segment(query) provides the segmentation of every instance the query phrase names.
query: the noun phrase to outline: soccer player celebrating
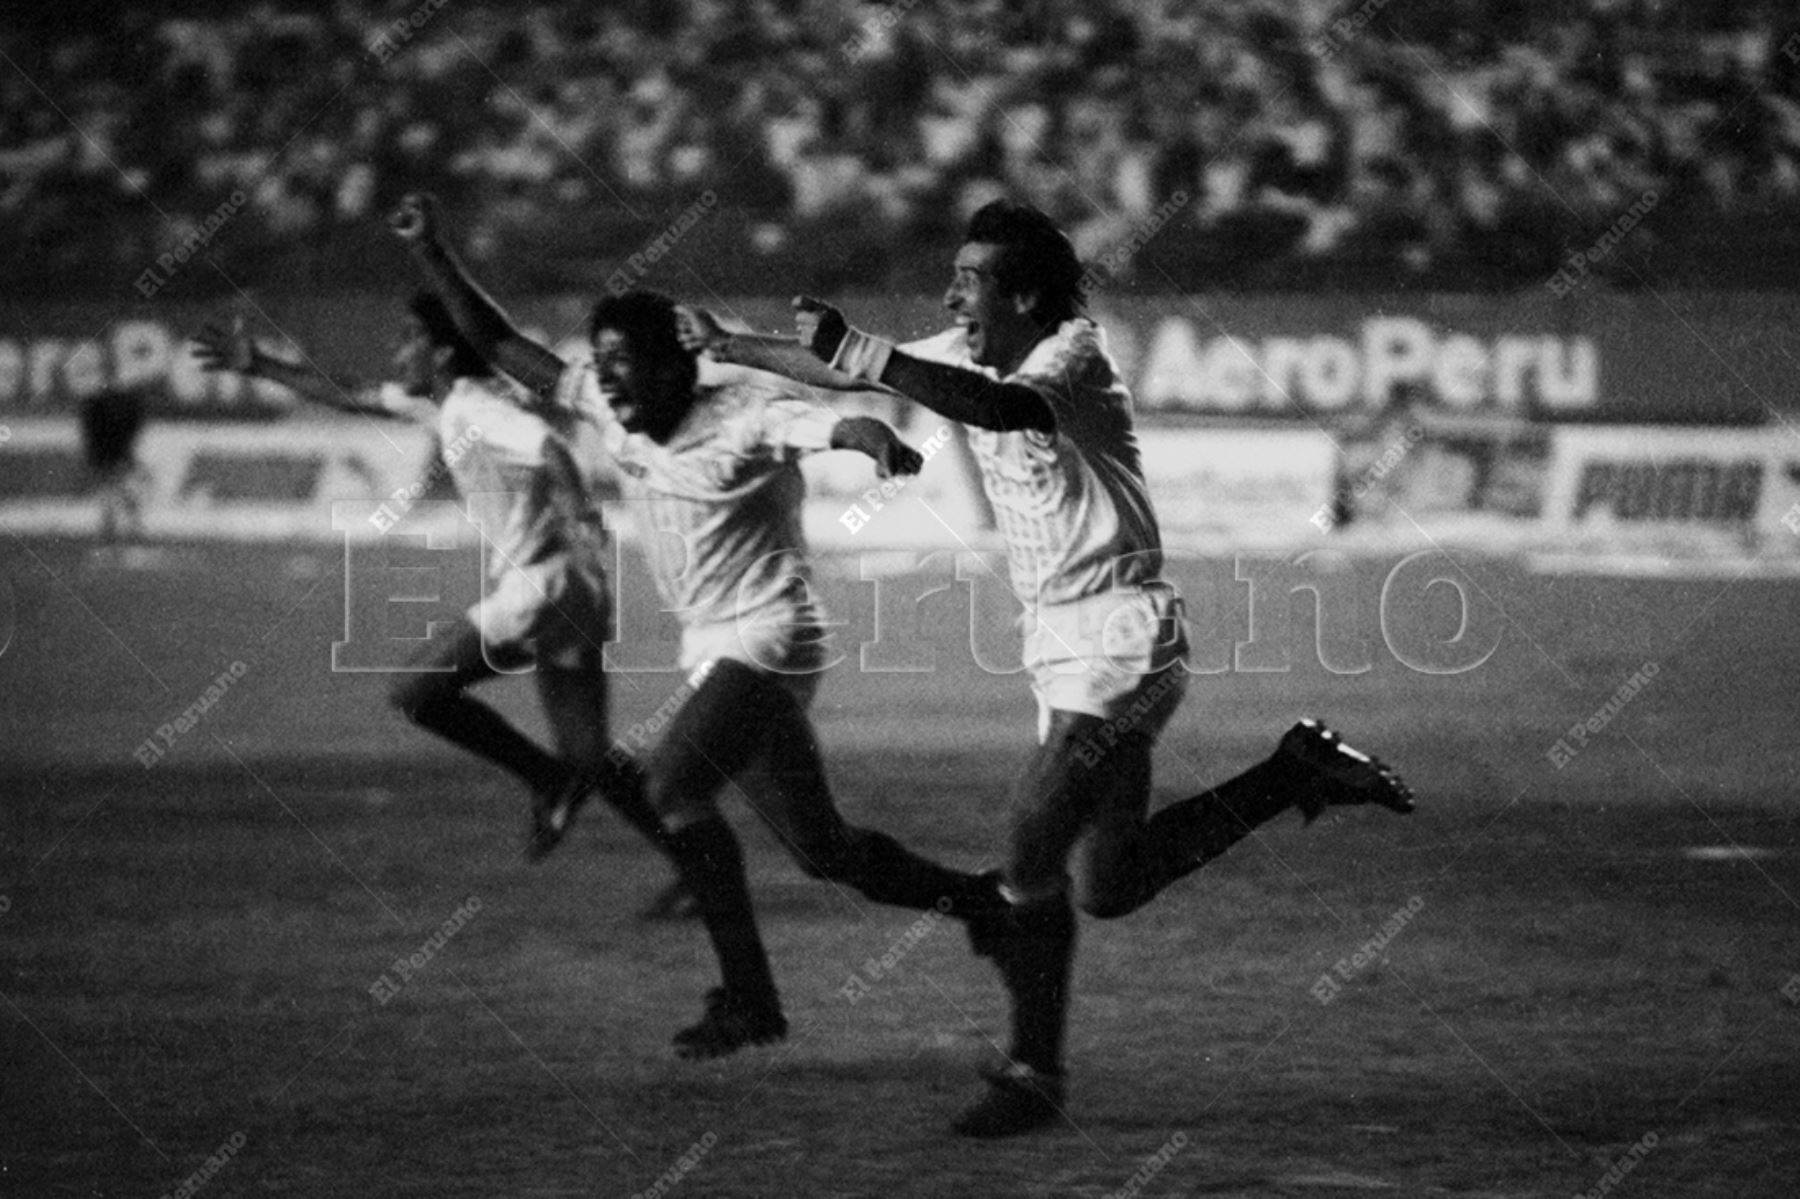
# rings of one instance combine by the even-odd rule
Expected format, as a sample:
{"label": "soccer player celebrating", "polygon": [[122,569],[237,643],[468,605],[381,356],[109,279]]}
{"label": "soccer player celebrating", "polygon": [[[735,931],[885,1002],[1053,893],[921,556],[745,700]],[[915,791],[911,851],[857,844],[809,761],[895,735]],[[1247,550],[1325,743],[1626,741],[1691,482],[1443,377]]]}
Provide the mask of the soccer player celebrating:
{"label": "soccer player celebrating", "polygon": [[[607,745],[607,683],[600,654],[612,610],[604,570],[607,542],[592,484],[577,465],[571,448],[577,414],[523,402],[520,389],[498,376],[459,330],[439,298],[423,291],[413,298],[393,361],[397,383],[383,387],[333,378],[308,363],[288,361],[262,351],[237,322],[228,328],[211,324],[195,337],[197,354],[206,370],[228,370],[274,380],[312,401],[343,410],[436,425],[447,467],[486,542],[487,576],[483,598],[455,623],[448,638],[430,640],[390,695],[394,706],[419,725],[515,774],[534,795],[527,855],[538,861],[562,840],[579,805],[595,789],[626,821],[666,854],[668,837],[645,796],[641,769],[628,753]],[[531,666],[558,751],[549,753],[468,692],[477,683]],[[678,888],[658,897],[651,914],[677,914],[683,903]]]}
{"label": "soccer player celebrating", "polygon": [[697,901],[723,975],[700,1020],[673,1038],[679,1056],[705,1059],[784,1037],[787,1025],[753,912],[740,844],[717,808],[719,792],[734,781],[749,783],[752,804],[808,875],[852,886],[873,901],[922,910],[936,906],[964,915],[1006,910],[994,879],[944,868],[917,856],[883,833],[848,825],[835,806],[807,710],[825,660],[825,618],[812,600],[809,557],[800,526],[805,484],[797,460],[807,452],[851,448],[873,458],[882,476],[917,473],[922,458],[880,420],[839,417],[782,389],[746,382],[701,386],[695,356],[680,343],[675,304],[660,294],[634,290],[599,300],[589,318],[593,363],[568,363],[518,332],[442,243],[429,198],[409,197],[392,218],[394,227],[476,348],[549,406],[595,414],[626,495],[641,516],[645,553],[665,603],[681,622],[680,667],[689,672],[683,700],[648,762],[648,794],[667,825],[680,876]]}
{"label": "soccer player celebrating", "polygon": [[96,483],[101,505],[100,538],[105,551],[117,551],[120,541],[137,541],[144,533],[142,510],[148,475],[136,455],[136,445],[146,419],[143,394],[132,389],[116,388],[103,391],[83,401],[80,416],[83,448]]}
{"label": "soccer player celebrating", "polygon": [[944,299],[955,327],[905,347],[849,327],[836,309],[804,297],[797,299],[801,343],[726,333],[703,311],[685,315],[684,337],[719,360],[772,370],[815,384],[851,388],[880,384],[964,425],[1008,553],[1011,586],[1026,612],[1024,658],[1039,708],[1038,748],[1015,798],[1003,892],[1011,904],[1003,919],[976,918],[969,926],[977,951],[994,959],[1014,1001],[1011,1060],[954,1126],[966,1135],[1000,1137],[1052,1123],[1063,1105],[1062,1051],[1076,923],[1070,900],[1069,860],[1083,841],[1080,907],[1101,919],[1126,915],[1291,805],[1312,820],[1328,805],[1373,802],[1403,813],[1412,809],[1411,793],[1394,773],[1313,720],[1301,721],[1285,734],[1271,758],[1213,789],[1148,814],[1153,743],[1185,692],[1187,647],[1180,599],[1162,576],[1160,532],[1143,478],[1127,390],[1098,326],[1083,314],[1082,268],[1068,240],[1044,214],[1028,206],[997,200],[973,214]]}

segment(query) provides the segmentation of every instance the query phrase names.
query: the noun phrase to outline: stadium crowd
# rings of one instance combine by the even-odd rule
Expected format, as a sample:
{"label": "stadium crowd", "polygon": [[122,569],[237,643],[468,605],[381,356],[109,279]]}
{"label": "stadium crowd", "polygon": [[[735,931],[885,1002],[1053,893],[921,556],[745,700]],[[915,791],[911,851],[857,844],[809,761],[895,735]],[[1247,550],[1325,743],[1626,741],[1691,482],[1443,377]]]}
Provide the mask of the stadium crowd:
{"label": "stadium crowd", "polygon": [[[628,253],[710,188],[752,271],[758,254],[805,263],[855,260],[860,283],[904,283],[917,255],[894,248],[946,242],[976,206],[1002,191],[1035,203],[1077,234],[1078,249],[1147,287],[1450,278],[1481,287],[1541,280],[1635,206],[1649,216],[1604,267],[1621,286],[1679,261],[1763,263],[1800,220],[1800,39],[1791,2],[1735,0],[1676,5],[1650,0],[1436,0],[1429,5],[1373,0],[1057,0],[843,5],[832,0],[553,0],[521,6],[437,0],[101,5],[73,1],[0,16],[9,49],[0,68],[0,240],[26,275],[79,281],[106,267],[116,277],[186,239],[236,190],[249,198],[230,235],[242,268],[369,220],[404,189],[431,188],[465,214],[476,256],[512,251],[561,262]],[[1155,238],[1155,255],[1119,254]]]}

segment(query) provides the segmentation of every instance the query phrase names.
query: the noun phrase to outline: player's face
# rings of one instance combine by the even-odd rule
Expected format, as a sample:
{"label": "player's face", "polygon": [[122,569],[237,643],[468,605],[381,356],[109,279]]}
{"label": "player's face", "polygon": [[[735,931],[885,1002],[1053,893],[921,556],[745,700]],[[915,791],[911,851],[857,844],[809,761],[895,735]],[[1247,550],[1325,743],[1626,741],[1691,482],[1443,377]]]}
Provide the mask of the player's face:
{"label": "player's face", "polygon": [[989,243],[970,242],[963,245],[955,255],[953,279],[943,300],[958,326],[963,327],[972,362],[1004,370],[1014,367],[1038,337],[1038,329],[1028,315],[1029,298],[1003,293],[996,272],[1005,247]]}
{"label": "player's face", "polygon": [[396,380],[408,395],[426,397],[432,396],[436,379],[436,350],[423,323],[415,316],[408,314],[405,318],[392,362]]}
{"label": "player's face", "polygon": [[681,385],[677,364],[658,361],[632,344],[627,335],[617,329],[598,329],[591,345],[599,387],[621,425],[630,432],[643,432],[660,441],[678,424],[691,401],[691,392]]}

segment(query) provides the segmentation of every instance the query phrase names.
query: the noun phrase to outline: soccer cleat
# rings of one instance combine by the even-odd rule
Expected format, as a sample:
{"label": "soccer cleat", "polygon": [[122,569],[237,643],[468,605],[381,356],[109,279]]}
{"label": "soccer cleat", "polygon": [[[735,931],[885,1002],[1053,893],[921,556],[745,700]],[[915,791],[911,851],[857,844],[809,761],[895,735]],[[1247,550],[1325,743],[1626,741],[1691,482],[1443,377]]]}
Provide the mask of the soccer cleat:
{"label": "soccer cleat", "polygon": [[707,991],[706,1010],[700,1021],[676,1034],[672,1041],[677,1056],[691,1061],[722,1057],[746,1046],[767,1044],[785,1038],[788,1026],[773,995],[765,1000],[748,1000],[732,994],[722,986]]}
{"label": "soccer cleat", "polygon": [[586,800],[592,787],[583,777],[571,777],[558,791],[536,794],[533,801],[530,828],[526,850],[528,860],[539,863],[562,842],[572,824],[575,814]]}
{"label": "soccer cleat", "polygon": [[955,1134],[977,1138],[997,1138],[1029,1132],[1054,1123],[1062,1113],[1064,1093],[1061,1077],[1036,1070],[1016,1061],[1000,1069],[984,1072],[988,1087],[986,1093],[957,1116],[951,1127]]}
{"label": "soccer cleat", "polygon": [[702,914],[698,901],[681,880],[677,879],[665,886],[639,914],[639,919],[648,922],[685,920],[698,918]]}
{"label": "soccer cleat", "polygon": [[1277,750],[1277,759],[1302,766],[1310,776],[1299,805],[1308,822],[1317,818],[1329,806],[1376,804],[1402,814],[1413,812],[1415,806],[1411,790],[1393,770],[1378,759],[1348,746],[1336,732],[1313,719],[1303,719],[1284,735]]}

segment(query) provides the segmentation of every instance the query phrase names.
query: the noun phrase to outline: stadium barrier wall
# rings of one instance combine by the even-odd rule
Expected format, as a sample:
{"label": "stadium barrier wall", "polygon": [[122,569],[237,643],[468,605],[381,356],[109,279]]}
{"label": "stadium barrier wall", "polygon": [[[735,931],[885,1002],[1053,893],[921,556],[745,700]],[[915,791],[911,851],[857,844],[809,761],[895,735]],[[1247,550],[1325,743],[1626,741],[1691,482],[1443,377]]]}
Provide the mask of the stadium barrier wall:
{"label": "stadium barrier wall", "polygon": [[[1145,428],[1138,441],[1169,549],[1206,553],[1333,547],[1383,553],[1435,543],[1492,550],[1800,559],[1800,439],[1783,428],[1567,427],[1425,420],[1389,421],[1354,440],[1321,427]],[[151,423],[141,438],[134,481],[147,537],[326,543],[378,536],[418,508],[401,531],[450,536],[459,525],[452,509],[422,502],[452,496],[431,430],[370,419],[343,418],[278,424]],[[932,454],[919,477],[881,481],[860,454],[821,454],[806,458],[806,534],[822,549],[993,549],[994,528],[962,431],[910,406],[895,417],[910,442]],[[38,419],[8,424],[0,441],[0,529],[21,535],[92,536],[99,527],[99,490],[86,465],[77,421]],[[891,401],[868,397],[857,408],[883,411]],[[620,513],[621,532],[631,536],[630,514]]]}
{"label": "stadium barrier wall", "polygon": [[[1408,419],[1378,426],[1356,441],[1320,427],[1148,428],[1140,436],[1145,471],[1171,550],[1209,554],[1327,547],[1382,553],[1435,544],[1503,551],[1800,560],[1800,440],[1781,426],[1756,429],[1676,429],[1659,426],[1538,426]],[[401,423],[343,418],[274,424],[152,423],[140,440],[135,488],[148,538],[329,543],[376,537],[411,513],[401,532],[454,536],[461,523],[449,506],[425,507],[421,501],[452,496],[431,432]],[[879,481],[865,458],[848,452],[807,458],[807,536],[824,551],[996,547],[992,521],[961,431],[915,408],[896,416],[907,439],[931,454],[918,477]],[[101,507],[73,419],[12,422],[0,442],[0,531],[86,538],[99,531]],[[613,509],[622,535],[632,537],[629,510]],[[871,397],[860,406],[879,411],[888,401]]]}
{"label": "stadium barrier wall", "polygon": [[1165,543],[1172,547],[1243,550],[1290,545],[1316,531],[1310,522],[1330,498],[1338,447],[1331,433],[1318,427],[1246,428],[1215,427],[1179,429],[1148,428],[1140,434],[1140,449],[1146,478],[1162,525]]}
{"label": "stadium barrier wall", "polygon": [[[436,447],[428,431],[406,425],[354,419],[268,424],[150,423],[138,441],[136,468],[123,484],[135,494],[148,539],[249,541],[338,541],[344,535],[333,528],[333,504],[338,501],[385,501],[411,492],[434,474]],[[85,461],[78,424],[68,419],[12,422],[0,449],[0,529],[20,535],[88,537],[100,529],[99,483]],[[366,537],[380,536],[380,530],[370,522]]]}
{"label": "stadium barrier wall", "polygon": [[[1794,439],[1776,422],[1788,341],[1800,345],[1781,296],[1624,297],[1602,293],[1550,305],[1541,297],[1250,297],[1150,300],[1101,293],[1095,308],[1137,393],[1144,464],[1172,546],[1208,551],[1313,543],[1377,549],[1430,539],[1497,549],[1661,547],[1672,553],[1791,555],[1800,533]],[[152,536],[339,539],[328,517],[332,498],[382,498],[421,479],[435,459],[431,434],[393,423],[302,421],[282,389],[202,372],[183,347],[183,331],[224,313],[190,307],[117,312],[68,305],[33,314],[31,338],[0,338],[0,528],[85,534],[99,519],[72,418],[83,398],[110,384],[143,385],[154,402],[142,447],[146,527]],[[859,457],[832,454],[809,460],[808,531],[820,546],[835,547],[978,545],[992,524],[960,431],[945,436],[933,414],[888,397],[862,396],[849,406],[893,421],[916,446],[941,440],[941,455],[919,479],[882,484]],[[269,301],[268,311],[324,369],[380,376],[402,309],[384,296]],[[567,354],[581,353],[585,301],[566,297],[517,306],[523,325]],[[852,319],[906,337],[932,332],[942,321],[934,301],[846,300]],[[767,299],[717,305],[725,317],[768,331],[787,327],[787,304]]]}
{"label": "stadium barrier wall", "polygon": [[[1102,288],[1092,304],[1136,393],[1145,426],[1217,418],[1308,422],[1369,416],[1398,401],[1418,403],[1446,416],[1541,420],[1558,423],[1741,425],[1759,423],[1793,406],[1788,385],[1800,340],[1788,297],[1774,294],[1619,294],[1589,288],[1558,300],[1547,287],[1500,296],[1389,295],[1137,297]],[[169,301],[114,306],[70,304],[20,312],[0,329],[0,419],[74,412],[83,398],[109,386],[144,386],[159,404],[159,415],[240,419],[280,417],[292,399],[274,386],[201,371],[184,344],[188,332],[233,310]],[[242,312],[251,328],[276,341],[290,337],[325,369],[378,377],[386,370],[402,309],[397,296],[272,297]],[[843,306],[858,325],[911,339],[944,327],[937,298],[851,298]],[[511,309],[528,330],[567,352],[580,352],[587,300],[567,297],[518,302]],[[764,330],[789,331],[792,317],[781,298],[718,302],[714,309]]]}
{"label": "stadium barrier wall", "polygon": [[1557,429],[1545,483],[1544,520],[1549,537],[1563,543],[1596,540],[1636,543],[1683,536],[1760,556],[1800,557],[1800,436],[1784,425],[1752,430],[1591,427]]}

